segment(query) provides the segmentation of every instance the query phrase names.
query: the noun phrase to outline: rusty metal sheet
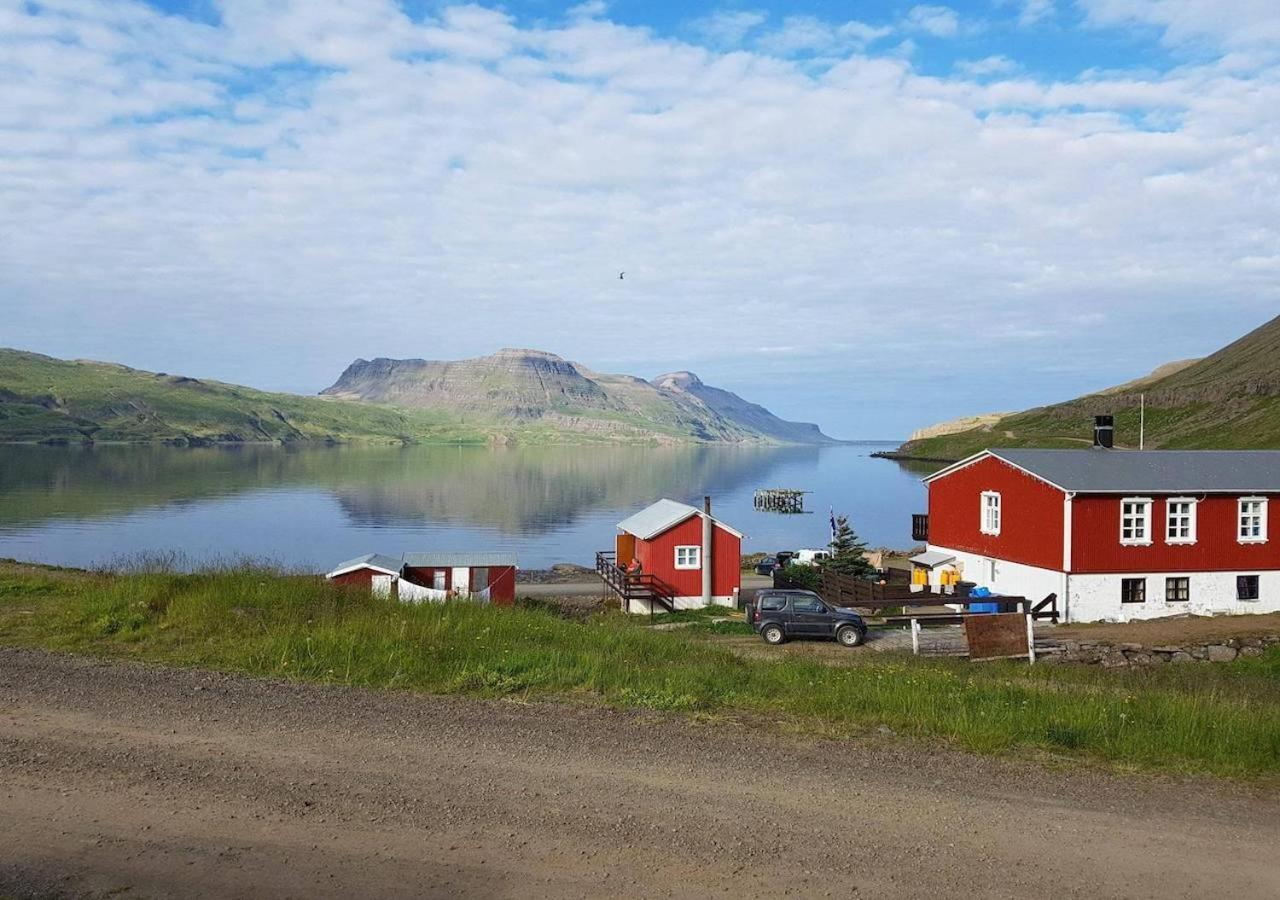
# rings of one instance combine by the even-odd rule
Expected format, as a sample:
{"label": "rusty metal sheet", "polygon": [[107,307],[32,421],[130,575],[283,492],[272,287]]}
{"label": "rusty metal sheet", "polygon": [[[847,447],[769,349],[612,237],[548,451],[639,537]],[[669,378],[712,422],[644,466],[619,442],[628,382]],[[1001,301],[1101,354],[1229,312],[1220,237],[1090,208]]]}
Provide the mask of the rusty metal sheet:
{"label": "rusty metal sheet", "polygon": [[1030,655],[1028,630],[1026,616],[1021,613],[987,614],[967,616],[964,620],[965,632],[971,660],[980,660],[1025,657]]}

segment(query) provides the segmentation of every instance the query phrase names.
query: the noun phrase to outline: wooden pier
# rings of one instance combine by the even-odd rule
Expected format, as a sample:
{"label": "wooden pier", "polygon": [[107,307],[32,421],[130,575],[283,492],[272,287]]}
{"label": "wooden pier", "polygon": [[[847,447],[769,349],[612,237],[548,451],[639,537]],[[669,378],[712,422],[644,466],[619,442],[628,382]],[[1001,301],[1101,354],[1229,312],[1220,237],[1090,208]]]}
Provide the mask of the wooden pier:
{"label": "wooden pier", "polygon": [[808,491],[789,489],[759,489],[754,492],[754,508],[758,511],[786,514],[801,514],[807,512],[804,508],[804,496]]}

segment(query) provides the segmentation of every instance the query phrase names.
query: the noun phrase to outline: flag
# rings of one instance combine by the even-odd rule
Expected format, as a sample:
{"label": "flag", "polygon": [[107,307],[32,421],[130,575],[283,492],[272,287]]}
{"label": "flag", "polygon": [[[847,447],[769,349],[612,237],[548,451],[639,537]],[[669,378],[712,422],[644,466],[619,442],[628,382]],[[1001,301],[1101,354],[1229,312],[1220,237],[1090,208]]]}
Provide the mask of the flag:
{"label": "flag", "polygon": [[830,514],[831,543],[834,544],[837,536],[837,525],[833,507],[830,507]]}

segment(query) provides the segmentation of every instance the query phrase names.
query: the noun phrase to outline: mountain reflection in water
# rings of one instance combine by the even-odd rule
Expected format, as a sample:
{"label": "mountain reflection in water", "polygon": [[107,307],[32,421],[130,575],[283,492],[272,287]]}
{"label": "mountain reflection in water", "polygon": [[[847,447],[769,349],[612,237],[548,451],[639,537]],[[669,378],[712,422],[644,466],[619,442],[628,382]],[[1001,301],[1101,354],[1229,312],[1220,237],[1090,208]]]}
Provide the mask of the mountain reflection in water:
{"label": "mountain reflection in water", "polygon": [[[610,546],[615,521],[662,496],[700,504],[703,493],[713,495],[716,512],[747,533],[746,550],[825,544],[828,507],[850,514],[861,535],[873,544],[909,544],[909,513],[924,511],[919,475],[867,454],[887,444],[834,447],[679,446],[675,447],[558,446],[503,448],[465,447],[275,447],[192,448],[105,446],[87,448],[0,446],[0,555],[72,566],[102,563],[128,554],[178,550],[194,562],[246,556],[271,559],[289,566],[322,568],[335,560],[371,550],[397,554],[407,549],[509,549],[518,553],[525,568],[561,561],[590,563],[594,550]],[[807,506],[818,515],[787,517],[754,512],[750,496],[760,486],[808,489]]]}

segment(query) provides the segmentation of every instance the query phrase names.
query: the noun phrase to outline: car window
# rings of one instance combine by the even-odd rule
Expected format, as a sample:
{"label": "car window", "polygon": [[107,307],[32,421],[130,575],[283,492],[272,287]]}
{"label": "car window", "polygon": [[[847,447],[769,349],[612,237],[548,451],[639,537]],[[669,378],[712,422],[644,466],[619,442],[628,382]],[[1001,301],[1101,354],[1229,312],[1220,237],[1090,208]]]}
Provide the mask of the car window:
{"label": "car window", "polygon": [[793,600],[793,610],[797,612],[814,613],[825,612],[825,607],[821,601],[816,598],[810,597],[798,597]]}
{"label": "car window", "polygon": [[782,610],[785,606],[785,597],[778,595],[764,595],[760,600],[760,609],[768,611],[777,611]]}

